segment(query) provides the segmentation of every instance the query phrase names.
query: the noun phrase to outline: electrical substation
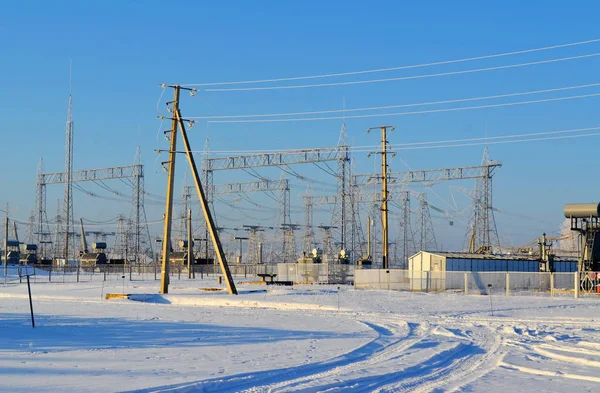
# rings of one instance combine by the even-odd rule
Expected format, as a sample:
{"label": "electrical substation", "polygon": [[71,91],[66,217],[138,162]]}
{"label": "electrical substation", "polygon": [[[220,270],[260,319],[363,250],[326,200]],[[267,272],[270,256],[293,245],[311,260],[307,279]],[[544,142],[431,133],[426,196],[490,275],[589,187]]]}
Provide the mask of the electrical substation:
{"label": "electrical substation", "polygon": [[[182,116],[180,107],[181,91],[195,94],[196,90],[176,85],[161,85],[174,91],[174,98],[166,104],[171,117],[158,116],[172,124],[164,133],[169,149],[155,151],[169,155],[162,165],[168,175],[165,198],[144,191],[144,169],[139,148],[133,165],[77,170],[73,168],[73,140],[72,99],[69,95],[66,135],[65,171],[47,173],[41,160],[36,178],[35,207],[29,222],[27,243],[19,243],[16,222],[11,236],[7,217],[3,259],[10,264],[25,264],[58,268],[109,269],[115,267],[153,268],[161,274],[160,293],[168,293],[169,276],[175,271],[193,277],[196,270],[222,274],[230,293],[237,294],[233,277],[241,274],[275,278],[283,282],[314,284],[352,284],[382,288],[398,270],[405,281],[448,272],[469,271],[588,272],[598,270],[598,205],[567,205],[564,214],[570,221],[572,231],[580,234],[580,252],[566,255],[552,248],[554,238],[542,237],[529,247],[514,248],[501,244],[495,217],[492,182],[503,164],[492,160],[486,147],[480,164],[455,167],[397,171],[390,166],[390,158],[396,154],[388,147],[394,126],[380,126],[367,130],[381,133],[381,148],[369,154],[380,160],[381,171],[374,173],[355,173],[357,157],[348,143],[346,125],[342,124],[338,144],[334,146],[212,157],[207,142],[198,168],[188,139],[185,124],[191,127],[195,122]],[[74,189],[90,197],[99,196],[83,187],[92,183],[130,202],[129,215],[118,213],[111,231],[104,231],[101,224],[79,216],[77,226],[73,209]],[[439,221],[456,231],[455,223],[467,209],[459,214],[429,201],[427,189],[447,183],[469,200],[469,218],[465,224],[463,250],[443,252],[436,239]],[[258,210],[269,209],[277,217],[269,222],[240,214],[236,220],[227,219],[227,225],[220,225],[220,211],[243,212],[239,201],[248,202]],[[335,193],[324,193],[319,182],[310,182],[294,168],[303,166],[319,169],[333,178]],[[166,208],[154,207],[152,216],[162,215],[163,234],[151,233],[146,214],[147,199]],[[56,215],[48,214],[47,191],[48,186],[62,186],[64,195],[57,203]],[[181,152],[190,166],[182,177],[175,172],[175,159]],[[236,172],[246,178],[242,182],[218,183],[219,177],[226,172]],[[130,190],[127,196],[111,187],[110,182],[126,184]],[[259,172],[265,169],[282,171],[279,179],[267,177]],[[183,177],[180,198],[176,201],[175,179]],[[590,289],[596,277],[587,275],[581,287]],[[251,199],[257,195],[270,200],[269,206]],[[422,290],[419,283],[400,288]],[[456,287],[444,278],[443,289]],[[177,150],[178,137],[183,141],[183,150]],[[194,184],[188,185],[188,172]],[[294,187],[305,191],[293,192]]]}

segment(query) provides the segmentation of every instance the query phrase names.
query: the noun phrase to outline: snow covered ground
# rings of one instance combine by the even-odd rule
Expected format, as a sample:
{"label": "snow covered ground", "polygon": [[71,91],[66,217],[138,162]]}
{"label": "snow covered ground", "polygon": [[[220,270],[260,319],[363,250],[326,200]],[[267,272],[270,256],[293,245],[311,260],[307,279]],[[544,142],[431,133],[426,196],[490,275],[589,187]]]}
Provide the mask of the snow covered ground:
{"label": "snow covered ground", "polygon": [[[435,294],[355,290],[351,287],[319,286],[269,287],[238,283],[239,296],[229,296],[225,291],[206,291],[201,288],[218,287],[215,279],[173,280],[169,295],[157,295],[159,281],[98,281],[75,283],[48,283],[38,278],[32,286],[36,327],[31,329],[26,284],[19,284],[12,274],[5,283],[0,275],[0,391],[25,392],[388,392],[470,391],[475,392],[600,392],[600,298],[549,297],[544,295],[492,296],[494,315],[490,315],[490,296],[439,293]],[[128,299],[104,300],[106,293],[134,294]]]}

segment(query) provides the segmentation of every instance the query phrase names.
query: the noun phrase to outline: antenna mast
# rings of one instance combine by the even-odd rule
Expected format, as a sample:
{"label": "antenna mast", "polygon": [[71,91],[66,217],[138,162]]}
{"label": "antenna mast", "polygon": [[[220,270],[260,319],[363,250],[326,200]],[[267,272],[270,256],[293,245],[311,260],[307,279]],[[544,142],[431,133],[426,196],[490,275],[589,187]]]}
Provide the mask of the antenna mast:
{"label": "antenna mast", "polygon": [[65,229],[65,241],[64,254],[65,262],[66,264],[69,258],[70,232],[73,225],[72,179],[73,163],[73,134],[72,103],[72,65],[70,61],[69,74],[69,95],[68,110],[66,126],[65,164],[66,182],[64,192],[64,203]]}

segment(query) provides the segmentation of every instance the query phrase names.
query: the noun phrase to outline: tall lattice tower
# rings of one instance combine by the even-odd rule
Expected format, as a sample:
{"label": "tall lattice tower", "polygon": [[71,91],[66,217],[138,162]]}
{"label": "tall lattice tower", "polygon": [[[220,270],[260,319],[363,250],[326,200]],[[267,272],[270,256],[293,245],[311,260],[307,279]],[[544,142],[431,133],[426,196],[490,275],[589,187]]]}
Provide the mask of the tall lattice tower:
{"label": "tall lattice tower", "polygon": [[379,198],[375,192],[373,194],[369,216],[373,218],[371,226],[371,250],[372,254],[371,256],[374,263],[380,264],[382,259],[381,239],[382,225],[380,206],[380,202]]}
{"label": "tall lattice tower", "polygon": [[281,228],[283,232],[282,261],[286,263],[292,263],[296,262],[297,257],[296,250],[296,246],[295,231],[299,229],[299,226],[294,224],[282,224]]}
{"label": "tall lattice tower", "polygon": [[401,218],[399,222],[399,226],[398,241],[400,249],[400,257],[399,264],[401,269],[406,269],[408,264],[408,259],[414,252],[415,245],[413,233],[411,226],[410,192],[404,189],[401,193]]}
{"label": "tall lattice tower", "polygon": [[475,195],[473,209],[470,217],[465,244],[469,244],[469,251],[473,252],[488,253],[492,252],[494,247],[498,247],[500,244],[494,213],[492,198],[492,174],[493,168],[490,164],[497,164],[489,158],[489,152],[486,145],[482,159],[482,177],[475,180]]}
{"label": "tall lattice tower", "polygon": [[39,245],[42,249],[40,254],[44,257],[45,245],[50,243],[50,231],[48,225],[48,220],[46,212],[46,189],[45,185],[42,185],[41,177],[44,172],[44,163],[43,158],[40,158],[36,179],[35,207],[34,210],[35,219],[34,237],[32,242]]}
{"label": "tall lattice tower", "polygon": [[321,225],[317,227],[322,230],[322,238],[323,254],[327,259],[327,261],[331,262],[335,259],[336,253],[334,249],[334,244],[332,235],[331,230],[338,228],[332,226]]}
{"label": "tall lattice tower", "polygon": [[63,256],[63,250],[62,243],[63,239],[61,229],[62,231],[63,218],[61,212],[60,200],[57,200],[57,210],[55,220],[55,229],[53,247],[52,252],[53,258],[59,258]]}
{"label": "tall lattice tower", "polygon": [[131,252],[130,241],[130,232],[129,223],[127,219],[122,215],[118,215],[117,220],[117,230],[116,232],[114,252],[120,258],[126,261],[130,258],[128,254]]}
{"label": "tall lattice tower", "polygon": [[[217,215],[215,214],[214,203],[213,171],[209,170],[206,165],[206,159],[210,158],[211,151],[209,138],[207,136],[204,146],[201,163],[201,171],[203,175],[202,181],[208,206],[212,213],[215,224],[218,226],[217,219]],[[205,240],[202,244],[205,249],[200,251],[200,255],[208,259],[212,257],[216,260],[214,251],[212,246],[212,242],[208,241],[209,237],[209,230],[202,209],[198,209],[198,217],[196,221],[199,231],[203,235],[201,235]]]}
{"label": "tall lattice tower", "polygon": [[342,125],[338,142],[339,158],[337,161],[338,166],[336,176],[338,203],[334,206],[331,223],[339,230],[339,235],[340,249],[350,249],[353,245],[351,240],[352,226],[352,203],[351,193],[352,189],[350,185],[351,181],[351,163],[349,149],[347,142],[347,131],[345,121]]}
{"label": "tall lattice tower", "polygon": [[315,237],[313,227],[313,208],[314,208],[311,196],[309,192],[309,188],[307,185],[307,193],[303,196],[305,207],[305,225],[303,237],[303,251],[307,252],[311,251],[315,242]]}
{"label": "tall lattice tower", "polygon": [[[190,207],[191,200],[191,195],[189,191],[187,171],[184,175],[184,179],[182,187],[182,199],[180,207],[179,218],[179,226],[177,236],[180,240],[187,240],[187,220],[188,210]],[[176,247],[180,249],[181,252],[184,249],[178,246]]]}
{"label": "tall lattice tower", "polygon": [[245,231],[247,231],[249,236],[248,247],[248,259],[249,263],[254,264],[258,264],[260,261],[260,253],[259,244],[262,244],[264,241],[263,233],[265,228],[255,225],[243,225]]}
{"label": "tall lattice tower", "polygon": [[65,155],[65,167],[66,179],[64,191],[63,207],[64,223],[65,230],[64,234],[65,236],[63,256],[66,260],[75,255],[74,250],[74,237],[70,235],[74,227],[72,192],[73,151],[73,141],[74,125],[72,115],[72,101],[71,78],[70,76],[69,89],[68,112],[66,126]]}
{"label": "tall lattice tower", "polygon": [[425,192],[418,194],[419,206],[419,213],[417,217],[416,227],[417,251],[421,251],[425,250],[429,251],[433,251],[437,250],[437,244],[433,224],[431,217],[429,205],[427,201],[427,196]]}
{"label": "tall lattice tower", "polygon": [[145,209],[145,199],[144,176],[141,155],[141,148],[137,146],[134,162],[136,172],[133,181],[133,200],[131,218],[132,226],[132,241],[135,252],[135,263],[145,262],[153,256],[152,242],[147,221]]}

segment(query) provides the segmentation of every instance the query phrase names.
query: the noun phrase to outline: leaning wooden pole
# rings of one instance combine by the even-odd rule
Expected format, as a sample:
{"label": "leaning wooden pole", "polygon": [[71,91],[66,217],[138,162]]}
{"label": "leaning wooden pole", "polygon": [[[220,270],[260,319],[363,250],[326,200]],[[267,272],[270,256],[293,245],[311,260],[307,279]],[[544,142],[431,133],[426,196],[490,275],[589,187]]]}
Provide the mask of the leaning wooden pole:
{"label": "leaning wooden pole", "polygon": [[186,155],[188,160],[202,209],[213,245],[216,252],[221,270],[225,278],[227,287],[230,294],[238,294],[236,287],[234,282],[216,229],[201,182],[189,142],[185,128],[179,109],[174,110],[175,118],[179,124],[179,128],[184,146]]}
{"label": "leaning wooden pole", "polygon": [[[170,143],[168,167],[168,173],[167,190],[163,232],[162,251],[161,279],[160,294],[168,294],[169,278],[169,266],[170,258],[171,236],[171,231],[173,207],[173,200],[175,169],[175,163],[177,143],[177,121],[173,118],[171,129],[167,132]],[[173,106],[177,112],[180,92],[179,85],[174,88],[174,97]]]}

